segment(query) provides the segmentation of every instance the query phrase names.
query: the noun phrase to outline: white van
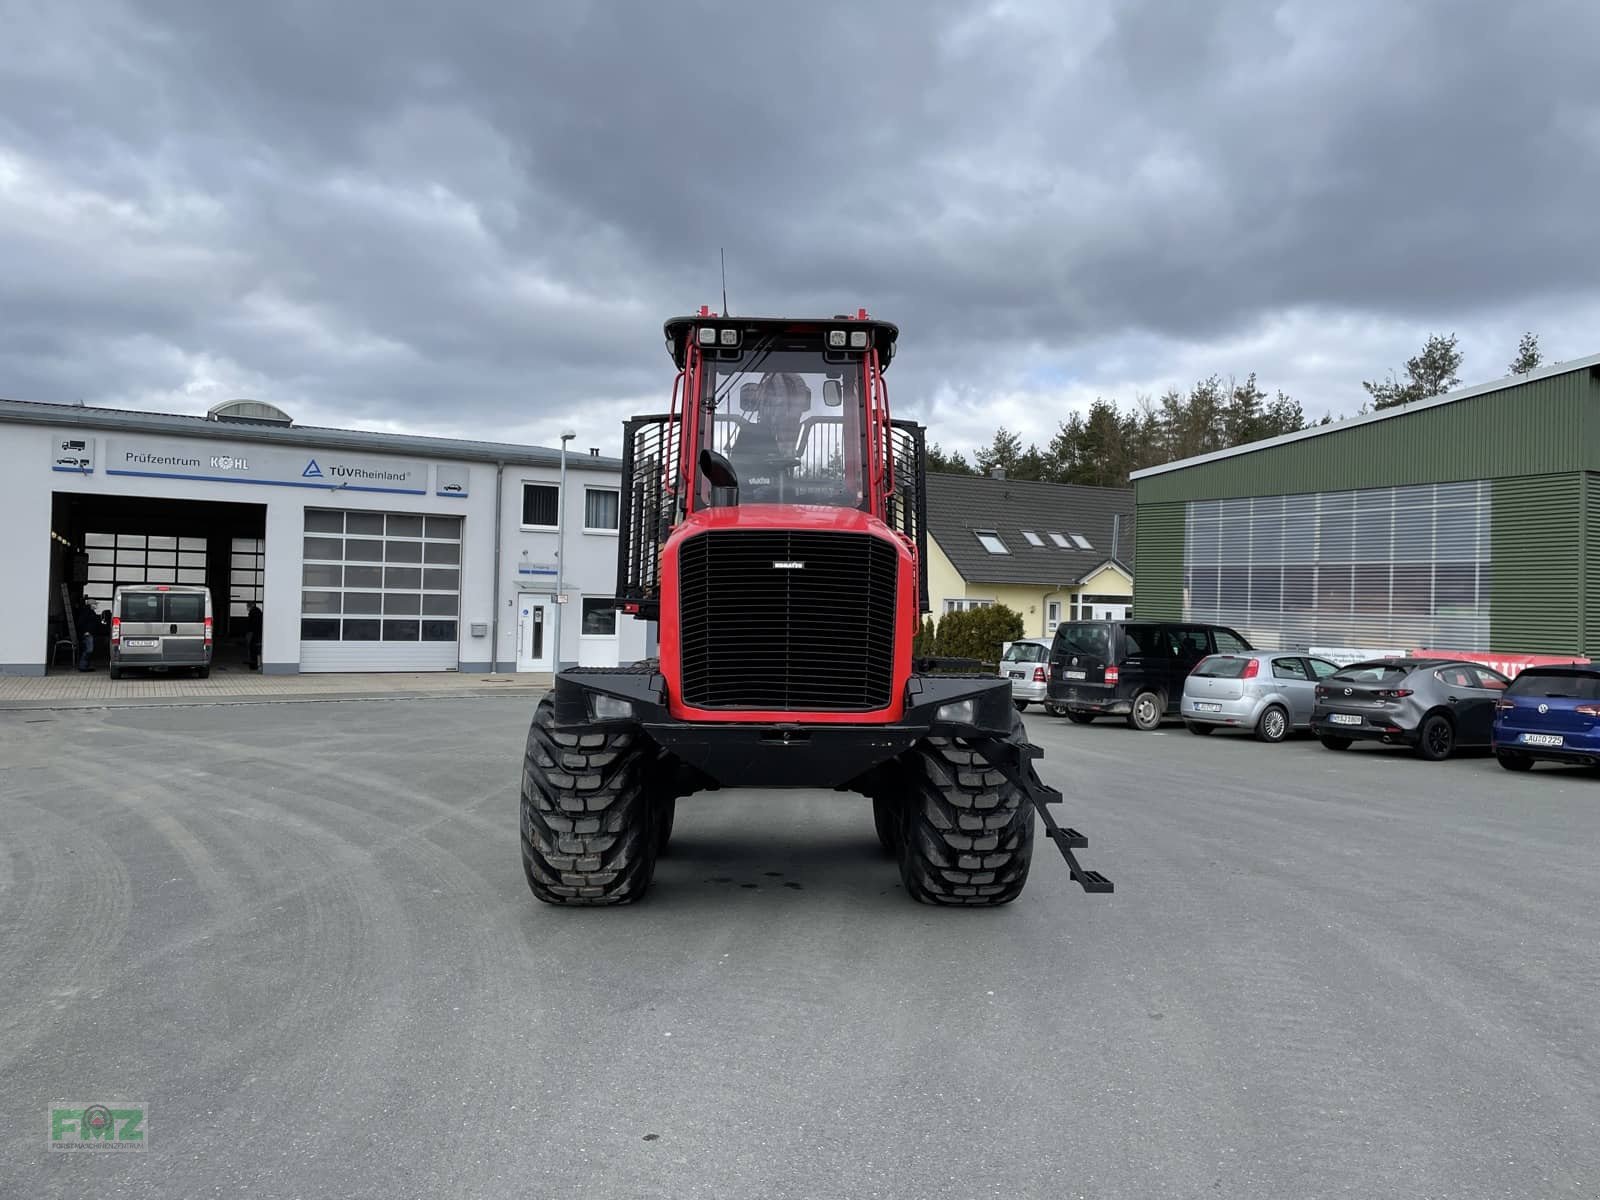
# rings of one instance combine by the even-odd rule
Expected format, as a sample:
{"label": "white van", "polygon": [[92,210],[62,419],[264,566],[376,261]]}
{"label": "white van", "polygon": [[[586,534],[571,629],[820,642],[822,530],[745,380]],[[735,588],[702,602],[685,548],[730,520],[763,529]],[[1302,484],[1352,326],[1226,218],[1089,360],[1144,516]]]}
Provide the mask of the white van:
{"label": "white van", "polygon": [[192,668],[200,679],[209,677],[213,646],[213,611],[210,590],[203,586],[165,585],[128,585],[116,588],[113,598],[109,676],[117,680],[130,668]]}

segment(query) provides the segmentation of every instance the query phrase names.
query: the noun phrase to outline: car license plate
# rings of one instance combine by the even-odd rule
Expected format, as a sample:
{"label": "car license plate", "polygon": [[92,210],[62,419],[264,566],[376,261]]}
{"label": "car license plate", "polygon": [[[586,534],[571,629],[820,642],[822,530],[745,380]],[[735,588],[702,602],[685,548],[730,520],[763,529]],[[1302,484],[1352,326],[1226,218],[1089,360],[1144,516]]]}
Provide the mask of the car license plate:
{"label": "car license plate", "polygon": [[1024,679],[1025,677],[1024,672],[1011,671],[1008,676],[1012,679]]}
{"label": "car license plate", "polygon": [[1086,672],[1081,670],[1066,670],[1062,672],[1063,678],[1074,680],[1082,680],[1086,679]]}
{"label": "car license plate", "polygon": [[1196,711],[1218,713],[1222,712],[1222,706],[1220,703],[1202,702],[1195,702],[1193,706]]}
{"label": "car license plate", "polygon": [[1563,745],[1564,739],[1562,735],[1557,735],[1533,733],[1525,733],[1521,735],[1521,740],[1524,744],[1549,747],[1559,747]]}
{"label": "car license plate", "polygon": [[143,649],[155,648],[158,644],[158,639],[139,638],[141,639],[125,639],[125,645],[130,648]]}
{"label": "car license plate", "polygon": [[1344,725],[1358,725],[1362,723],[1363,719],[1360,715],[1335,713],[1330,715],[1329,719],[1331,723]]}

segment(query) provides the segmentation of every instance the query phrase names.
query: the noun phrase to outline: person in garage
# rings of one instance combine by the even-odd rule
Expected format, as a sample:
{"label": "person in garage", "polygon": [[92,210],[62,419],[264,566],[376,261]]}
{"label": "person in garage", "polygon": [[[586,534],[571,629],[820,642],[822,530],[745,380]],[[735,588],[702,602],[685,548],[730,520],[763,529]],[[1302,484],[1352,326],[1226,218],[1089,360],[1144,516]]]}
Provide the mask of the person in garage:
{"label": "person in garage", "polygon": [[79,649],[77,669],[81,672],[91,671],[92,659],[96,643],[95,636],[99,626],[99,617],[88,603],[86,598],[80,595],[74,610],[74,620],[79,641]]}
{"label": "person in garage", "polygon": [[252,602],[247,613],[247,658],[249,669],[256,670],[261,666],[263,623],[263,614],[259,605]]}

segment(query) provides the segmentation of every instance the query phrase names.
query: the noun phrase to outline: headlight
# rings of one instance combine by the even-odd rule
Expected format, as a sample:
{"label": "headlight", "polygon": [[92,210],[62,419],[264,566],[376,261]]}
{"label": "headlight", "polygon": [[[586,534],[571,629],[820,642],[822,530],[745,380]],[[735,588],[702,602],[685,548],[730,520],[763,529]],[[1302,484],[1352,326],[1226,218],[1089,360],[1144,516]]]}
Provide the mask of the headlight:
{"label": "headlight", "polygon": [[597,720],[612,720],[629,719],[633,717],[633,708],[631,702],[595,692],[588,695],[592,717]]}
{"label": "headlight", "polygon": [[974,723],[975,715],[975,701],[971,697],[965,700],[949,703],[941,706],[936,710],[935,720],[939,722],[970,725]]}

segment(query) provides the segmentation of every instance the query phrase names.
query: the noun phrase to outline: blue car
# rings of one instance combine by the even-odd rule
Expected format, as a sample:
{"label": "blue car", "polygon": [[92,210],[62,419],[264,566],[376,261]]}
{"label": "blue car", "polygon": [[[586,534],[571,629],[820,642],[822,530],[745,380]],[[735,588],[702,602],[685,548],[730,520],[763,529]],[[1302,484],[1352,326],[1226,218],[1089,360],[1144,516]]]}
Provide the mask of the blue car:
{"label": "blue car", "polygon": [[1539,760],[1585,765],[1600,765],[1600,666],[1531,667],[1518,674],[1497,703],[1492,736],[1493,749],[1500,764],[1510,771],[1527,771]]}

